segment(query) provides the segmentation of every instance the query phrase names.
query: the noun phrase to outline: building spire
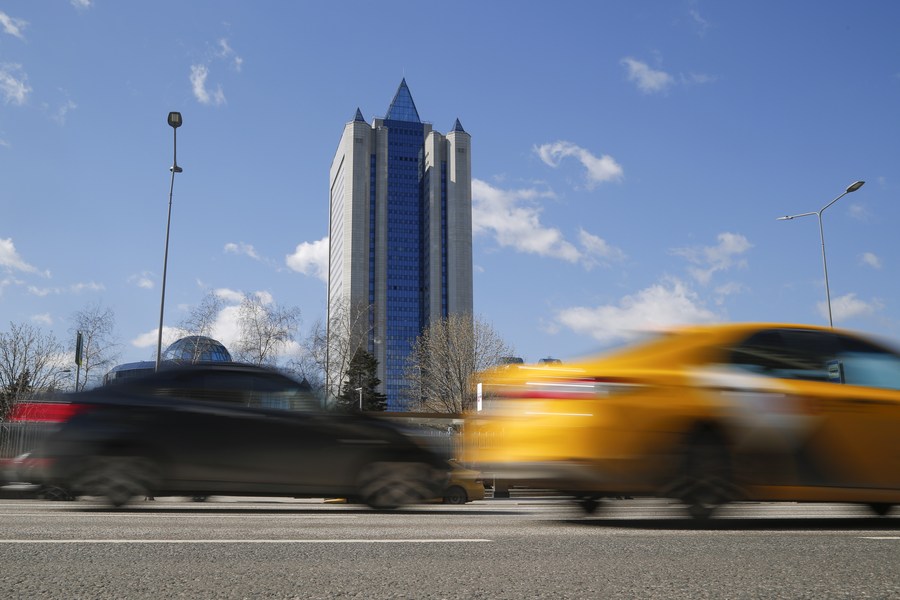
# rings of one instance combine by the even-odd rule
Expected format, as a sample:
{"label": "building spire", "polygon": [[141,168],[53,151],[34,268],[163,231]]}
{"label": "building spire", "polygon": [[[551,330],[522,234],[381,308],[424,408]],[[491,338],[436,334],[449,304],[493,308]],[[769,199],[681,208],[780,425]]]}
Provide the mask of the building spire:
{"label": "building spire", "polygon": [[354,119],[354,121],[358,121],[365,122],[365,120],[359,108],[357,108],[356,113]]}
{"label": "building spire", "polygon": [[420,123],[421,121],[404,77],[401,82],[388,110],[385,120],[390,120]]}
{"label": "building spire", "polygon": [[454,125],[452,129],[453,132],[461,132],[466,133],[459,119],[457,118]]}

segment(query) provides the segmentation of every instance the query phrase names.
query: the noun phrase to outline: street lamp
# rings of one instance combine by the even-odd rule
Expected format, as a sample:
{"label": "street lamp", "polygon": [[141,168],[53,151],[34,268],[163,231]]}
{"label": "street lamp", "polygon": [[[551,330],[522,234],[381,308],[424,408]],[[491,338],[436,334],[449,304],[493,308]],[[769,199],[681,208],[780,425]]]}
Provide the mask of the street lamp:
{"label": "street lamp", "polygon": [[818,219],[820,234],[825,282],[826,297],[829,321],[829,326],[833,328],[833,323],[829,284],[828,277],[823,224],[822,223],[822,213],[848,193],[855,192],[864,185],[865,181],[856,181],[847,187],[845,191],[818,211],[780,217],[776,220],[791,220],[801,217],[816,215]]}
{"label": "street lamp", "polygon": [[359,411],[362,412],[363,410],[363,388],[361,387],[357,387],[359,388],[355,388],[355,391],[359,392]]}
{"label": "street lamp", "polygon": [[170,168],[171,176],[166,233],[163,271],[161,289],[160,318],[159,323],[157,352],[155,370],[159,370],[161,359],[161,350],[163,326],[168,253],[172,204],[175,174],[183,172],[183,169],[177,165],[177,128],[182,125],[182,117],[180,112],[169,112],[167,122],[173,129],[173,164]]}

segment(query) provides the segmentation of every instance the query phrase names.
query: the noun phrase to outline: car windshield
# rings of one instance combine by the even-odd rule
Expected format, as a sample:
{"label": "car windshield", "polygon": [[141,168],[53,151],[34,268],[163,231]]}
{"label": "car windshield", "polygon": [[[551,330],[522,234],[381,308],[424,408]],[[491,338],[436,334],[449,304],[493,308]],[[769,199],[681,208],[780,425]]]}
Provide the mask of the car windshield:
{"label": "car windshield", "polygon": [[308,387],[279,374],[248,371],[212,370],[189,370],[172,371],[150,376],[125,384],[150,395],[161,397],[180,398],[237,405],[255,408],[300,411],[314,411],[319,409],[318,400]]}

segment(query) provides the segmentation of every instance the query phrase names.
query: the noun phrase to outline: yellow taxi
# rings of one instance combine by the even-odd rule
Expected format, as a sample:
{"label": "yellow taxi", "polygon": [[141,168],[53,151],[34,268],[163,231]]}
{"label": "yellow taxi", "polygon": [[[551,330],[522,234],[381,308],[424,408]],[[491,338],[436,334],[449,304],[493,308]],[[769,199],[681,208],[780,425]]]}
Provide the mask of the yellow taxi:
{"label": "yellow taxi", "polygon": [[575,496],[585,510],[592,512],[602,497],[635,495],[681,499],[695,518],[709,517],[718,506],[734,500],[863,503],[882,515],[900,502],[900,354],[888,344],[852,332],[814,326],[781,324],[721,324],[678,328],[631,346],[576,363],[503,366],[482,374],[483,410],[468,416],[464,429],[464,461],[498,477],[550,488]]}
{"label": "yellow taxi", "polygon": [[482,475],[479,471],[467,468],[454,458],[448,461],[450,465],[449,480],[443,493],[442,500],[445,504],[463,504],[476,500],[483,500],[485,496],[485,489]]}

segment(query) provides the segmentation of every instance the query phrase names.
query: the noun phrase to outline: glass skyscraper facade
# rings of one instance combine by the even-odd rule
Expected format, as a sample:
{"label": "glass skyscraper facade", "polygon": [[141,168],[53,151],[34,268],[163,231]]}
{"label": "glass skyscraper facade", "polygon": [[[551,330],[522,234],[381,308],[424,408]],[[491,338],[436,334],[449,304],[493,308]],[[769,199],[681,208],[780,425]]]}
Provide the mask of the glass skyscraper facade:
{"label": "glass skyscraper facade", "polygon": [[421,121],[408,87],[403,79],[384,118],[376,118],[368,125],[359,109],[353,121],[347,123],[331,167],[329,245],[329,319],[348,310],[352,313],[352,346],[365,348],[375,356],[389,411],[400,411],[408,408],[403,377],[411,347],[419,333],[432,322],[454,313],[472,313],[471,139],[458,120],[446,136],[432,130],[431,124]]}

